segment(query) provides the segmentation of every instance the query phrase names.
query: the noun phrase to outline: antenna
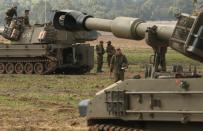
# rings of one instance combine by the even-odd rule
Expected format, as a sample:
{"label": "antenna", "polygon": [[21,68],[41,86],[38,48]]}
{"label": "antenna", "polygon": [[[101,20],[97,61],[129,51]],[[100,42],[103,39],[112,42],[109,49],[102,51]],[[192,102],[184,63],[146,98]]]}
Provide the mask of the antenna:
{"label": "antenna", "polygon": [[197,15],[197,11],[198,12],[197,10],[198,2],[197,0],[193,0],[193,6],[192,13],[193,15]]}
{"label": "antenna", "polygon": [[47,12],[47,0],[45,0],[45,13],[44,11],[45,19],[45,24],[47,21],[47,17],[46,19],[47,14],[46,10]]}

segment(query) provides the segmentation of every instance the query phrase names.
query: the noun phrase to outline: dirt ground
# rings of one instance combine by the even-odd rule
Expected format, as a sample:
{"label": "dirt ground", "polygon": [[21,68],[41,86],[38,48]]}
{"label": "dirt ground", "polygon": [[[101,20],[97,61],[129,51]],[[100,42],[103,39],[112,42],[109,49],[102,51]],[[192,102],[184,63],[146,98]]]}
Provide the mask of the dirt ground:
{"label": "dirt ground", "polygon": [[[93,70],[92,73],[85,75],[78,76],[74,75],[51,75],[47,76],[27,75],[0,75],[0,131],[40,131],[40,130],[44,131],[48,130],[53,131],[83,131],[87,130],[86,123],[86,118],[79,117],[78,111],[77,107],[79,102],[84,99],[92,98],[98,91],[112,84],[113,80],[109,78],[108,70],[106,64],[104,69],[105,73],[101,74],[95,74]],[[129,49],[133,50],[140,49],[151,49],[146,45],[144,40],[140,41],[135,41],[115,38],[111,33],[107,33],[101,32],[102,36],[97,40],[89,43],[93,45],[97,44],[101,39],[105,42],[111,40],[113,45],[122,49]],[[143,72],[133,70],[132,68],[137,68],[137,66],[131,66],[131,70],[126,73],[126,78],[131,78],[134,74],[138,73],[143,75]]]}
{"label": "dirt ground", "polygon": [[[86,122],[86,118],[79,117],[78,108],[78,104],[81,100],[86,99],[92,98],[95,94],[97,92],[112,84],[113,84],[113,79],[109,79],[108,69],[105,66],[104,70],[105,72],[101,74],[92,73],[85,75],[50,75],[46,76],[30,75],[0,75],[0,131],[45,131],[86,131],[87,129]],[[132,78],[133,74],[131,71],[126,74],[126,78]]]}
{"label": "dirt ground", "polygon": [[77,110],[79,102],[84,99],[91,98],[98,91],[111,84],[112,82],[105,73],[99,75],[92,73],[85,75],[78,76],[62,75],[56,75],[42,76],[32,75],[28,76],[22,75],[0,75],[0,130],[3,131],[11,130],[12,131],[29,131],[31,130],[36,131],[41,130],[66,131],[87,130],[85,118],[80,118]]}

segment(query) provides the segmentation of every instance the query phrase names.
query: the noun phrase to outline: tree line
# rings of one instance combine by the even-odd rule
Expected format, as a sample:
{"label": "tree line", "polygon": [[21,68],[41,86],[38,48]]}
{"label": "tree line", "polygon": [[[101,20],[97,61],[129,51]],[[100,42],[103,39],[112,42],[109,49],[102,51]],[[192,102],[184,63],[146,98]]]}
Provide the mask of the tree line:
{"label": "tree line", "polygon": [[[4,0],[0,0],[1,5],[0,6],[0,23],[2,24],[4,20],[5,12],[6,10],[14,4],[18,5],[18,14],[22,16],[25,9],[30,9],[31,11],[31,23],[44,23],[45,20],[51,20],[52,16],[54,10],[68,9],[72,9],[81,11],[92,15],[96,17],[112,19],[116,17],[117,16],[121,16],[138,17],[147,20],[174,20],[174,13],[178,11],[191,14],[191,13],[193,9],[193,4],[192,0]],[[198,0],[200,6],[203,1],[203,0]],[[46,14],[45,11],[45,6],[46,8]]]}

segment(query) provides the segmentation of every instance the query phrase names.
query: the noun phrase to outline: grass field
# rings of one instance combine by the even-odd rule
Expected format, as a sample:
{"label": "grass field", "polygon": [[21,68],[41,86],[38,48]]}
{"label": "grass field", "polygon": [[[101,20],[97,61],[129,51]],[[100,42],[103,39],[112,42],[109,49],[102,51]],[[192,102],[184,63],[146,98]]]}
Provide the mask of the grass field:
{"label": "grass field", "polygon": [[44,129],[71,130],[71,125],[78,126],[85,126],[80,124],[85,122],[84,120],[78,118],[77,109],[78,102],[83,99],[91,98],[94,94],[96,92],[102,89],[113,82],[106,77],[107,76],[90,74],[91,75],[75,76],[61,75],[53,76],[55,75],[45,76],[39,76],[37,75],[31,76],[19,75],[21,76],[13,75],[1,75],[0,78],[0,129],[30,129],[32,128],[37,130],[40,129]]}
{"label": "grass field", "polygon": [[[45,76],[37,75],[0,75],[0,130],[54,130],[52,131],[59,130],[63,131],[70,130],[85,130],[86,127],[85,122],[85,118],[79,118],[77,107],[80,100],[92,98],[96,92],[104,88],[113,83],[113,79],[109,79],[108,73],[108,69],[106,63],[104,65],[104,73],[100,74],[96,74],[94,69],[91,73],[84,75],[49,75]],[[134,43],[131,41],[120,39],[113,39],[111,35],[104,40],[109,39],[113,41],[114,45],[122,48],[128,59],[130,64],[129,68],[126,74],[126,78],[131,78],[133,75],[138,73],[143,74],[144,70],[144,65],[149,62],[149,57],[153,54],[152,50],[148,47],[143,45],[143,41],[140,43]],[[202,69],[202,65],[183,56],[170,49],[169,48],[167,56],[167,63],[169,67],[175,63],[182,64],[186,66],[190,64],[198,65],[198,69]],[[90,44],[94,45],[99,41],[96,41]],[[123,42],[127,43],[127,45],[123,46]],[[102,36],[100,39],[104,39]]]}

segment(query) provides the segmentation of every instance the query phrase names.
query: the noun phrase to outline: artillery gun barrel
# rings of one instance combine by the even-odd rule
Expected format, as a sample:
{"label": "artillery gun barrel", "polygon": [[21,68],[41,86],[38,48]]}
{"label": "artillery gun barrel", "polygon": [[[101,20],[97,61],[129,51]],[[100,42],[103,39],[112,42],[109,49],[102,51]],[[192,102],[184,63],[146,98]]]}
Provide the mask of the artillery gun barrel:
{"label": "artillery gun barrel", "polygon": [[[116,36],[122,38],[133,39],[138,40],[143,39],[145,38],[145,34],[147,30],[148,27],[152,27],[153,25],[154,24],[146,23],[138,18],[122,17],[118,17],[113,20],[102,19],[96,18],[88,18],[85,22],[85,27],[90,30],[97,30],[111,32]],[[168,26],[158,25],[157,31],[157,35],[160,40],[168,41],[172,35],[174,28],[173,26]]]}
{"label": "artillery gun barrel", "polygon": [[[118,17],[113,20],[94,18],[81,12],[70,10],[67,10],[63,11],[57,11],[54,19],[54,23],[55,27],[59,29],[74,30],[97,30],[102,31],[111,32],[116,36],[120,38],[132,39],[136,40],[140,40],[145,38],[145,33],[148,27],[152,27],[154,25],[149,23],[148,23],[138,18],[124,17]],[[168,41],[173,33],[174,27],[170,26],[157,25],[157,35],[160,40]]]}

